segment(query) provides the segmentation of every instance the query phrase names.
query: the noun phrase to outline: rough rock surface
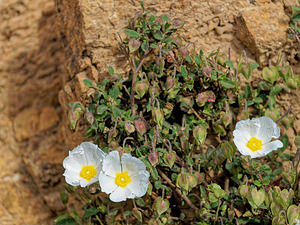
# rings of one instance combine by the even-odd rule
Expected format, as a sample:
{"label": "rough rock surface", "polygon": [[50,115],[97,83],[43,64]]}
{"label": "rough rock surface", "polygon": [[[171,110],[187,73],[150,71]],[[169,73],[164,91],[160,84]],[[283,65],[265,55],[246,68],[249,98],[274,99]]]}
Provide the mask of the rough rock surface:
{"label": "rough rock surface", "polygon": [[57,98],[60,87],[60,79],[62,72],[63,55],[55,31],[55,4],[46,0],[11,0],[7,1],[0,1],[0,51],[1,55],[0,66],[0,166],[0,225],[40,225],[53,224],[54,217],[64,209],[59,197],[59,193],[62,189],[62,160],[66,154],[58,127],[61,113]]}
{"label": "rough rock surface", "polygon": [[273,59],[273,58],[277,57],[279,52],[283,50],[283,46],[286,45],[287,39],[287,31],[289,24],[289,17],[285,14],[284,10],[283,5],[278,2],[277,4],[270,2],[270,3],[257,6],[252,6],[241,10],[240,16],[237,17],[237,36],[249,49],[256,57],[260,64],[266,64],[269,58]]}

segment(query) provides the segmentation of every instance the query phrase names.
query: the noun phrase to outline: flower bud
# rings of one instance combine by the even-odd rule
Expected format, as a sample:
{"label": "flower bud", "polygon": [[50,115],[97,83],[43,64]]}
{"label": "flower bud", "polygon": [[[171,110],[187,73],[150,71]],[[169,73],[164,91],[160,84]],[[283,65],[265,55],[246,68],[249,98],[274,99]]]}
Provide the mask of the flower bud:
{"label": "flower bud", "polygon": [[135,128],[140,135],[144,135],[145,134],[147,130],[145,122],[141,119],[140,118],[134,121]]}
{"label": "flower bud", "polygon": [[169,201],[166,199],[161,198],[163,197],[157,197],[154,202],[154,207],[157,212],[159,216],[165,212],[169,209]]}
{"label": "flower bud", "polygon": [[154,96],[154,97],[158,97],[160,94],[160,89],[158,84],[156,83],[155,82],[153,86],[152,84],[149,89],[149,93],[151,97]]}
{"label": "flower bud", "polygon": [[264,68],[262,72],[264,80],[265,80],[271,83],[272,84],[277,80],[278,76],[278,72],[276,68],[277,67],[271,66],[270,68],[266,67]]}
{"label": "flower bud", "polygon": [[207,77],[210,77],[212,73],[212,68],[209,66],[204,66],[202,69],[202,74]]}
{"label": "flower bud", "polygon": [[132,213],[135,218],[140,222],[142,223],[143,219],[142,218],[142,214],[137,208],[133,208]]}
{"label": "flower bud", "polygon": [[246,198],[246,197],[248,193],[249,189],[247,185],[240,185],[238,189],[239,193],[242,197]]}
{"label": "flower bud", "polygon": [[182,189],[187,192],[189,191],[189,188],[188,177],[187,173],[180,173],[177,177],[176,182],[176,186]]}
{"label": "flower bud", "polygon": [[153,151],[148,154],[148,159],[151,164],[151,165],[155,167],[159,162],[159,155],[157,151]]}
{"label": "flower bud", "polygon": [[164,154],[163,159],[166,164],[171,168],[172,168],[175,162],[176,158],[176,153],[175,151],[171,151],[169,152]]}
{"label": "flower bud", "polygon": [[149,87],[149,83],[145,81],[139,81],[137,82],[136,83],[135,91],[137,94],[137,99],[141,99],[145,94],[148,90]]}
{"label": "flower bud", "polygon": [[88,112],[88,110],[85,115],[86,118],[88,122],[92,125],[94,121],[94,116],[92,112]]}
{"label": "flower bud", "polygon": [[204,106],[206,102],[215,102],[216,98],[215,94],[211,91],[204,91],[206,92],[202,92],[197,95],[196,100],[197,105],[201,107],[202,106]]}
{"label": "flower bud", "polygon": [[195,174],[188,173],[187,176],[188,183],[189,189],[189,191],[193,189],[193,188],[197,186],[198,182],[197,177],[196,178]]}
{"label": "flower bud", "polygon": [[172,76],[168,76],[166,80],[166,89],[169,90],[174,86],[175,80]]}
{"label": "flower bud", "polygon": [[74,112],[70,111],[68,115],[69,121],[71,126],[71,130],[72,129],[74,130],[76,127],[76,125],[78,121],[80,116],[79,111],[75,110]]}
{"label": "flower bud", "polygon": [[195,139],[198,146],[202,145],[205,142],[207,134],[207,130],[206,126],[202,125],[198,125],[198,126],[193,127],[193,136]]}
{"label": "flower bud", "polygon": [[162,129],[162,125],[164,121],[164,116],[162,110],[161,110],[158,108],[154,107],[152,111],[152,116],[155,122],[156,122],[160,129]]}
{"label": "flower bud", "polygon": [[223,110],[220,114],[220,119],[223,125],[226,127],[231,124],[232,124],[232,118],[233,120],[232,115],[232,114],[230,110],[226,111],[228,112],[223,112]]}
{"label": "flower bud", "polygon": [[218,56],[217,59],[217,63],[223,67],[226,67],[225,60],[226,60],[224,56]]}
{"label": "flower bud", "polygon": [[115,128],[111,128],[109,131],[108,136],[108,141],[109,143],[113,140],[112,139],[116,137],[118,133],[116,129]]}
{"label": "flower bud", "polygon": [[242,63],[240,65],[239,63],[237,70],[238,68],[238,73],[242,73],[242,74],[247,80],[249,79],[252,72],[252,68],[251,68],[250,64]]}
{"label": "flower bud", "polygon": [[200,184],[205,181],[205,174],[203,173],[195,172],[194,175],[195,175],[197,180],[197,184]]}
{"label": "flower bud", "polygon": [[298,88],[298,85],[296,81],[292,78],[288,78],[288,80],[286,82],[286,86],[289,88],[294,90]]}
{"label": "flower bud", "polygon": [[130,53],[131,53],[137,50],[137,48],[138,50],[141,44],[140,41],[139,41],[135,39],[131,39],[129,42],[129,49]]}
{"label": "flower bud", "polygon": [[272,109],[267,109],[265,112],[265,116],[270,117],[273,121],[277,121],[280,117],[280,111],[278,109],[274,108]]}
{"label": "flower bud", "polygon": [[293,225],[291,224],[300,224],[300,206],[298,205],[299,206],[293,205],[289,206],[289,207],[287,211],[287,216],[289,223],[289,224]]}
{"label": "flower bud", "polygon": [[247,198],[252,207],[256,208],[260,207],[263,202],[265,201],[266,193],[264,189],[261,189],[257,191],[257,188],[256,187],[254,188],[250,191],[251,198],[248,194],[249,197]]}
{"label": "flower bud", "polygon": [[221,143],[219,147],[225,157],[231,161],[232,161],[236,151],[237,150],[235,144],[233,142],[229,142],[225,141]]}
{"label": "flower bud", "polygon": [[179,48],[180,53],[182,57],[185,57],[189,55],[189,52],[186,47],[183,46]]}
{"label": "flower bud", "polygon": [[131,122],[127,121],[126,121],[124,126],[127,133],[129,134],[134,132],[135,130],[135,128]]}
{"label": "flower bud", "polygon": [[182,20],[176,19],[173,20],[173,25],[175,29],[179,28],[184,24]]}

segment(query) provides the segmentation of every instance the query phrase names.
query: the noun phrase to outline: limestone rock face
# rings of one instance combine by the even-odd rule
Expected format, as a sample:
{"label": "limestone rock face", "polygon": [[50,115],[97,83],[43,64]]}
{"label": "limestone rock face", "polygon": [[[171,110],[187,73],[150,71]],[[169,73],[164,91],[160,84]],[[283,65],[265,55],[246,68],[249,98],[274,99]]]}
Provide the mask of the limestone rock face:
{"label": "limestone rock face", "polygon": [[256,57],[260,64],[265,64],[269,58],[275,57],[279,53],[281,48],[286,44],[287,40],[287,31],[289,24],[289,19],[287,15],[285,15],[283,5],[279,4],[269,3],[242,9],[239,17],[237,17],[237,36],[248,48]]}
{"label": "limestone rock face", "polygon": [[54,1],[42,0],[11,0],[7,1],[0,1],[0,109],[0,193],[0,225],[42,225],[53,224],[54,217],[64,209],[59,198],[59,192],[63,190],[62,173],[63,169],[61,163],[67,153],[64,147],[58,127],[61,116],[58,100],[58,92],[60,88],[60,80],[63,64],[63,55],[61,51],[61,44],[57,37],[55,30],[55,6]]}

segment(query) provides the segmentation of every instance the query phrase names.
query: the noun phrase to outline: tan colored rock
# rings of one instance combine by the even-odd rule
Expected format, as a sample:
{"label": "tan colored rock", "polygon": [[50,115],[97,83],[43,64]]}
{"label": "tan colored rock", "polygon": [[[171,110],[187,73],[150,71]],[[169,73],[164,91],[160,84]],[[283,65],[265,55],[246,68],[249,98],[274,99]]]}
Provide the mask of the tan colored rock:
{"label": "tan colored rock", "polygon": [[17,140],[18,141],[22,141],[33,136],[37,134],[39,130],[39,111],[33,108],[29,108],[22,111],[18,114],[14,120],[14,124],[15,136]]}
{"label": "tan colored rock", "polygon": [[41,131],[39,132],[44,131],[52,127],[58,123],[59,119],[59,117],[55,108],[47,106],[43,108],[39,117],[39,129],[37,130]]}
{"label": "tan colored rock", "polygon": [[270,3],[271,4],[265,4],[258,6],[253,6],[248,8],[242,9],[239,17],[237,17],[237,36],[250,50],[256,57],[259,63],[264,64],[268,63],[268,58],[271,58],[273,54],[278,54],[283,46],[287,40],[287,31],[289,19],[285,14],[282,5]]}

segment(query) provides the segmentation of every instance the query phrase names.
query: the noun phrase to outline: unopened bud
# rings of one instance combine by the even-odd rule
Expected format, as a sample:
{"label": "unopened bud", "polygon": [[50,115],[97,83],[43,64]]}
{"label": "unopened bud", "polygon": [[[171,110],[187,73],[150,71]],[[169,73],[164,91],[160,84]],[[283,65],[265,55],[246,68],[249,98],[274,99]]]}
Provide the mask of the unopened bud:
{"label": "unopened bud", "polygon": [[159,155],[157,151],[153,151],[148,154],[148,159],[151,164],[151,165],[155,167],[159,162]]}
{"label": "unopened bud", "polygon": [[163,214],[165,212],[169,209],[169,205],[170,205],[168,200],[166,199],[161,198],[163,197],[157,197],[154,202],[154,207],[158,214],[159,215]]}
{"label": "unopened bud", "polygon": [[164,121],[164,116],[162,110],[161,110],[158,108],[154,107],[152,111],[152,116],[155,122],[156,122],[160,129],[162,129],[162,125]]}
{"label": "unopened bud", "polygon": [[88,112],[88,110],[85,115],[86,118],[88,122],[92,125],[94,122],[94,116],[92,112]]}
{"label": "unopened bud", "polygon": [[187,96],[189,97],[182,97],[180,100],[180,109],[185,112],[188,112],[189,111],[192,106],[193,108],[194,102],[193,97],[191,96]]}
{"label": "unopened bud", "polygon": [[201,145],[205,142],[207,134],[207,130],[206,126],[202,125],[198,125],[193,128],[193,137],[195,138],[197,145]]}
{"label": "unopened bud", "polygon": [[274,108],[272,109],[267,109],[265,112],[265,116],[270,117],[273,121],[277,121],[280,117],[280,111],[278,109]]}
{"label": "unopened bud", "polygon": [[277,80],[278,76],[278,72],[276,68],[277,67],[271,66],[270,68],[266,67],[264,68],[262,72],[264,80],[265,80],[271,83],[272,84]]}
{"label": "unopened bud", "polygon": [[189,53],[186,47],[182,46],[182,48],[181,46],[179,50],[180,52],[182,57],[185,57],[189,55]]}
{"label": "unopened bud", "polygon": [[174,106],[172,103],[167,102],[165,105],[164,109],[163,107],[163,112],[166,118],[168,118],[171,114],[173,110]]}
{"label": "unopened bud", "polygon": [[173,77],[172,76],[168,76],[166,80],[166,88],[167,90],[171,89],[174,85],[175,81]]}
{"label": "unopened bud", "polygon": [[296,81],[292,78],[289,78],[286,82],[286,86],[289,88],[294,90],[297,89],[298,85]]}
{"label": "unopened bud", "polygon": [[134,39],[131,39],[129,42],[129,50],[131,53],[135,51],[139,48],[141,44],[138,40]]}
{"label": "unopened bud", "polygon": [[165,153],[163,158],[165,163],[171,168],[172,168],[175,162],[176,158],[176,153],[175,151],[171,151],[167,153]]}
{"label": "unopened bud", "polygon": [[150,96],[153,97],[151,96],[158,97],[160,94],[160,89],[158,84],[156,82],[154,85],[150,86],[149,91]]}
{"label": "unopened bud", "polygon": [[135,130],[135,128],[131,122],[127,121],[126,121],[124,126],[127,133],[129,134],[134,132]]}
{"label": "unopened bud", "polygon": [[137,94],[136,98],[137,97],[139,99],[141,99],[145,94],[148,90],[149,86],[148,82],[144,81],[138,81],[137,83],[136,81],[136,86],[135,91]]}
{"label": "unopened bud", "polygon": [[173,25],[175,28],[179,28],[183,25],[183,21],[182,21],[178,19],[174,19],[173,21]]}
{"label": "unopened bud", "polygon": [[145,122],[141,119],[140,118],[134,121],[135,128],[140,135],[144,135],[145,134],[147,130]]}

